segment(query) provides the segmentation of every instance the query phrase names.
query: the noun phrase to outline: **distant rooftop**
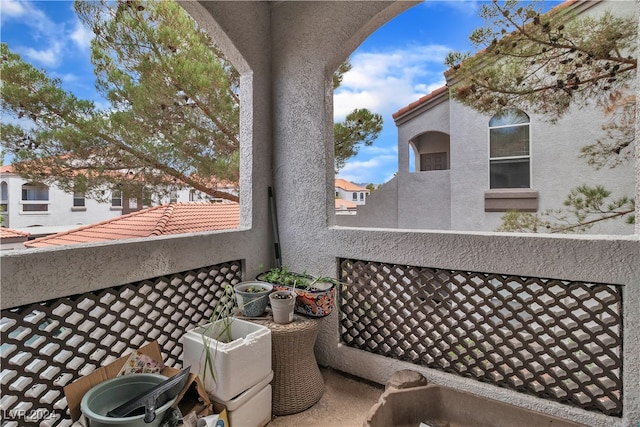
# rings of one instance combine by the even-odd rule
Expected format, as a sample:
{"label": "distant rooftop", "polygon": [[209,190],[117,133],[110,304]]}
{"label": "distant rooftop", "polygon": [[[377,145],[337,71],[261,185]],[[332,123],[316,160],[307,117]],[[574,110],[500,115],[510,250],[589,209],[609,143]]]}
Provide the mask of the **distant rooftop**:
{"label": "distant rooftop", "polygon": [[57,246],[135,238],[177,234],[239,228],[240,207],[238,203],[175,203],[166,205],[156,206],[112,219],[60,233],[39,238],[25,243],[29,248]]}
{"label": "distant rooftop", "polygon": [[335,199],[335,209],[343,209],[341,210],[348,209],[356,209],[358,205],[354,202],[338,198],[339,199]]}
{"label": "distant rooftop", "polygon": [[338,178],[336,179],[335,180],[335,187],[340,188],[343,190],[348,191],[369,191],[365,188],[361,187],[346,180],[344,179]]}
{"label": "distant rooftop", "polygon": [[27,238],[31,235],[29,233],[4,227],[0,227],[0,239],[6,239]]}

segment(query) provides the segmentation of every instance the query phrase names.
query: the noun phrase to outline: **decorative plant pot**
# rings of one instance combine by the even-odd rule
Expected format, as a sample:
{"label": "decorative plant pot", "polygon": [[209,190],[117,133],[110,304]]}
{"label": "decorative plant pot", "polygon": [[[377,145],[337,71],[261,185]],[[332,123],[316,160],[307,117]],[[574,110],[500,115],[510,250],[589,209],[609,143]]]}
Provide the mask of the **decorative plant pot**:
{"label": "decorative plant pot", "polygon": [[296,295],[294,292],[287,290],[280,290],[272,292],[269,296],[274,322],[280,324],[285,324],[290,323],[293,319],[294,310],[296,305]]}
{"label": "decorative plant pot", "polygon": [[244,317],[259,317],[263,315],[266,309],[268,302],[268,295],[273,290],[273,286],[268,283],[260,281],[246,281],[235,285],[234,290],[238,304]]}
{"label": "decorative plant pot", "polygon": [[153,427],[160,426],[166,412],[174,402],[175,398],[165,402],[160,402],[161,406],[156,409],[156,417],[151,423],[144,423],[145,413],[133,412],[137,415],[125,417],[109,417],[107,413],[166,380],[167,376],[156,374],[129,374],[104,381],[91,388],[83,397],[81,401],[81,411],[87,419],[89,427],[106,427],[110,426],[129,427],[144,426]]}
{"label": "decorative plant pot", "polygon": [[[295,312],[313,317],[324,317],[331,313],[335,303],[336,285],[337,281],[331,280],[318,280],[311,276],[302,274],[286,272],[288,276],[301,279],[296,281],[295,288],[289,285],[290,281],[286,284],[271,280],[267,277],[268,271],[257,275],[257,280],[272,283],[274,291],[281,290],[295,291],[297,295]],[[309,283],[312,284],[310,289],[302,288]]]}

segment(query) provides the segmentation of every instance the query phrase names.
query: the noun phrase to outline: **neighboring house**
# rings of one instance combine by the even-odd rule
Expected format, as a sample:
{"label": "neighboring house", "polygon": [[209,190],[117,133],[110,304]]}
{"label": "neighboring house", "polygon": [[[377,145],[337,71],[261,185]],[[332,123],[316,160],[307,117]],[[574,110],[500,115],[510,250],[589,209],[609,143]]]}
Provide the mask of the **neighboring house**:
{"label": "neighboring house", "polygon": [[[146,208],[150,206],[169,203],[197,201],[222,201],[192,189],[177,189],[169,192],[169,196],[155,201],[123,197],[122,192],[116,189],[107,189],[109,202],[103,203],[88,198],[82,193],[71,193],[63,191],[54,185],[49,186],[36,182],[28,182],[14,172],[12,165],[0,166],[0,214],[4,220],[1,225],[28,232],[34,237],[65,231],[83,225],[93,224]],[[219,183],[215,185],[219,191],[224,191],[234,195],[238,194],[237,186],[231,183]]]}
{"label": "neighboring house", "polygon": [[335,193],[336,199],[350,202],[358,206],[365,205],[367,198],[370,192],[368,189],[359,186],[348,181],[344,179],[336,178],[335,181]]}
{"label": "neighboring house", "polygon": [[[602,185],[613,192],[611,197],[634,196],[634,163],[629,162],[613,169],[607,168],[596,170],[578,156],[582,147],[606,136],[602,128],[605,118],[601,107],[575,108],[553,125],[532,111],[506,110],[504,114],[491,116],[480,113],[450,98],[446,85],[397,111],[393,116],[398,129],[399,172],[396,177],[375,191],[366,205],[358,209],[358,226],[388,227],[422,229],[492,231],[502,224],[501,217],[509,210],[516,209],[527,212],[538,212],[561,208],[570,190],[582,184]],[[578,14],[601,14],[605,9],[626,16],[637,14],[634,2],[607,2],[566,3]],[[588,232],[610,234],[633,234],[633,227],[622,220],[608,220],[595,226]]]}
{"label": "neighboring house", "polygon": [[188,203],[175,203],[149,208],[98,223],[32,240],[24,244],[27,248],[33,248],[101,242],[126,239],[220,230],[235,229],[239,227],[240,219],[240,205],[234,202],[224,203],[211,203],[207,202],[195,203]]}
{"label": "neighboring house", "polygon": [[0,250],[26,249],[25,248],[24,244],[30,236],[30,234],[22,231],[10,229],[5,227],[0,227]]}
{"label": "neighboring house", "polygon": [[346,200],[339,198],[335,198],[335,205],[336,215],[356,215],[357,208],[357,204],[351,201]]}

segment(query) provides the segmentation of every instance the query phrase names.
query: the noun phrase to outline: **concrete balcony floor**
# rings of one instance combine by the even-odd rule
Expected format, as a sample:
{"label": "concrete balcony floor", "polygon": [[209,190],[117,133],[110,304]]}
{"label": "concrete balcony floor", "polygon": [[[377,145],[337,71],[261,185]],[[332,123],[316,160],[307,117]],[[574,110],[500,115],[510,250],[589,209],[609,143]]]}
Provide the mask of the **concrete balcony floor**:
{"label": "concrete balcony floor", "polygon": [[384,386],[371,383],[329,368],[321,368],[325,384],[325,391],[321,399],[313,406],[305,411],[295,414],[284,416],[275,416],[266,427],[297,427],[301,426],[312,427],[358,427],[362,426],[368,412],[384,391]]}

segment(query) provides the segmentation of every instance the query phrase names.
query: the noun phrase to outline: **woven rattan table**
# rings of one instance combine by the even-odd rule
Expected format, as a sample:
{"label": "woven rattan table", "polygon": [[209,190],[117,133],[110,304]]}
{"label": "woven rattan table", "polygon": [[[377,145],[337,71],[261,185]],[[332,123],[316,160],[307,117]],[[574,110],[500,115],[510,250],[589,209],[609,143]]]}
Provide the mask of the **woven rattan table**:
{"label": "woven rattan table", "polygon": [[272,367],[274,374],[272,385],[273,394],[272,399],[272,414],[277,415],[285,415],[297,413],[305,410],[314,405],[322,396],[324,392],[324,381],[316,361],[314,351],[314,346],[320,323],[319,319],[304,318],[296,315],[293,322],[286,324],[278,324],[269,320],[251,320],[267,327],[271,330],[272,348]]}

